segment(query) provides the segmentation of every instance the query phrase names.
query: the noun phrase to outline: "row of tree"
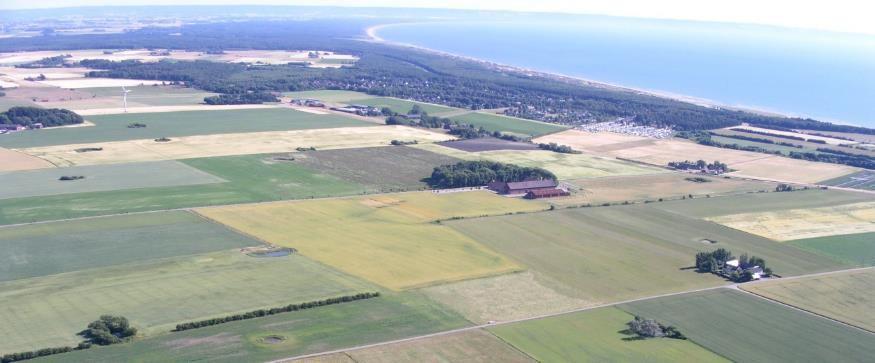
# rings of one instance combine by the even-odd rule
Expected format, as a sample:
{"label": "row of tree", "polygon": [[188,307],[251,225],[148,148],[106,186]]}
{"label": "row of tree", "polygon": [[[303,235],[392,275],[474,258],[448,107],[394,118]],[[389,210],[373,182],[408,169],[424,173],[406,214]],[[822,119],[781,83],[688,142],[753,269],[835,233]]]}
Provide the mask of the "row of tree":
{"label": "row of tree", "polygon": [[710,163],[700,159],[694,162],[688,160],[677,162],[668,162],[668,167],[679,170],[693,170],[708,171],[713,172],[718,174],[726,172],[730,170],[727,164],[717,161]]}
{"label": "row of tree", "polygon": [[552,151],[559,153],[576,154],[580,154],[581,152],[573,149],[569,146],[565,145],[560,145],[556,143],[539,143],[538,146],[540,149]]}
{"label": "row of tree", "polygon": [[121,343],[131,340],[137,334],[137,329],[131,326],[126,318],[120,316],[102,315],[99,319],[89,323],[86,329],[78,334],[86,339],[74,347],[67,346],[59,347],[45,348],[33,351],[22,352],[7,354],[0,356],[0,363],[9,363],[21,361],[57,354],[71,352],[77,350],[89,349],[94,345],[109,345]]}
{"label": "row of tree", "polygon": [[217,318],[208,319],[199,321],[184,323],[176,325],[175,331],[182,331],[200,328],[235,321],[244,320],[295,311],[336,304],[368,299],[380,296],[380,292],[367,292],[357,294],[325,299],[297,304],[292,304],[276,308],[255,310],[242,314],[238,314]]}
{"label": "row of tree", "polygon": [[493,181],[510,182],[533,180],[555,180],[556,176],[550,171],[535,167],[525,167],[497,162],[480,160],[478,161],[464,161],[449,165],[443,165],[435,168],[426,182],[433,188],[454,188],[480,186],[485,185]]}
{"label": "row of tree", "polygon": [[69,125],[82,123],[84,120],[81,116],[69,110],[63,109],[47,109],[35,107],[18,106],[9,108],[6,112],[0,112],[0,124],[4,124],[21,125],[31,127],[36,123],[40,123],[45,127]]}
{"label": "row of tree", "polygon": [[71,58],[71,55],[67,54],[68,55],[61,55],[50,57],[43,58],[39,60],[23,64],[16,65],[17,68],[41,68],[64,67],[66,64],[66,59]]}
{"label": "row of tree", "polygon": [[227,105],[250,104],[261,104],[267,102],[279,102],[280,100],[273,94],[269,92],[259,91],[247,92],[231,94],[223,94],[205,97],[204,102],[210,105]]}

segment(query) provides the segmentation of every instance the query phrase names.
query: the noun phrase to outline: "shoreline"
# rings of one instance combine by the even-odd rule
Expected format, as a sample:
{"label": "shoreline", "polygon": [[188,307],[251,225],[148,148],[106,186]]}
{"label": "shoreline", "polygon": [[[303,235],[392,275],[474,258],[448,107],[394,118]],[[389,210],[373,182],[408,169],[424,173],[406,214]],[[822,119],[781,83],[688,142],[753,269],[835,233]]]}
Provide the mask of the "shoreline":
{"label": "shoreline", "polygon": [[[588,86],[627,92],[677,101],[714,109],[723,109],[735,111],[743,111],[765,116],[789,118],[809,118],[809,116],[740,105],[731,105],[709,99],[663,91],[629,87],[617,84],[558,73],[541,71],[533,69],[494,62],[477,58],[429,48],[413,44],[390,41],[379,36],[377,32],[381,29],[392,26],[430,23],[434,22],[405,22],[403,23],[390,23],[374,25],[365,29],[366,41],[410,48],[442,56],[475,62],[497,70],[517,72],[531,76],[538,76],[563,82],[582,84]],[[840,125],[861,126],[846,122],[835,120],[824,121],[825,122]]]}

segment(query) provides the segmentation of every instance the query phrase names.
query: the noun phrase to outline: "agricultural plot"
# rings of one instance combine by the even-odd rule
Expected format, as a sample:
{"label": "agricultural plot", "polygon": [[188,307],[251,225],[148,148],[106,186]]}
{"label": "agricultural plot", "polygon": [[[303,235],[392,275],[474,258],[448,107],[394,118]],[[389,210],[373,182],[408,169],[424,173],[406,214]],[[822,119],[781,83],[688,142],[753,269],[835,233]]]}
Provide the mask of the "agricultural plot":
{"label": "agricultural plot", "polygon": [[91,321],[103,314],[123,315],[146,336],[170,331],[177,323],[314,300],[373,290],[371,286],[298,255],[267,258],[250,257],[235,250],[183,257],[158,259],[0,283],[0,297],[8,308],[0,310],[0,335],[5,337],[0,344],[0,354],[55,346],[74,345],[82,338],[75,335]]}
{"label": "agricultural plot", "polygon": [[686,140],[674,139],[652,139],[641,137],[603,132],[597,133],[571,130],[538,138],[533,141],[540,143],[554,142],[570,146],[575,149],[602,155],[633,160],[660,166],[664,166],[673,161],[694,160],[721,161],[737,171],[730,175],[746,176],[770,180],[805,183],[813,183],[846,175],[857,171],[857,168],[841,165],[812,162],[759,153],[704,146]]}
{"label": "agricultural plot", "polygon": [[[196,158],[235,155],[290,152],[300,148],[332,149],[386,146],[393,140],[416,141],[420,143],[436,142],[450,140],[450,136],[421,129],[402,126],[373,126],[369,127],[346,127],[321,129],[241,133],[175,137],[165,142],[157,142],[152,139],[146,139],[112,142],[52,146],[28,148],[20,150],[56,164],[66,166]],[[76,149],[98,147],[103,149],[96,152],[77,152]]]}
{"label": "agricultural plot", "polygon": [[872,343],[872,335],[831,321],[806,314],[767,300],[729,289],[721,289],[625,304],[619,307],[625,311],[675,326],[691,340],[707,349],[734,361],[797,362],[805,361],[828,362],[859,362],[869,360],[875,353],[875,347]]}
{"label": "agricultural plot", "polygon": [[[659,199],[677,199],[691,195],[695,197],[702,196],[723,196],[773,190],[775,185],[763,182],[705,176],[693,176],[681,173],[663,173],[655,174],[608,177],[573,180],[568,180],[567,183],[573,185],[571,197],[558,199],[553,202],[562,205],[575,205],[613,203],[628,201],[655,201]],[[700,182],[689,180],[694,177],[698,177],[707,181]]]}
{"label": "agricultural plot", "polygon": [[[156,106],[175,106],[203,104],[204,98],[216,94],[189,88],[170,86],[135,86],[128,88],[131,92],[126,96],[129,108]],[[58,108],[64,108],[78,111],[95,109],[118,108],[123,107],[123,99],[120,88],[116,87],[92,88],[81,90],[93,96],[81,99],[58,101],[43,103],[43,107]]]}
{"label": "agricultural plot", "polygon": [[420,109],[431,115],[459,110],[454,108],[450,107],[401,99],[385,97],[376,97],[372,98],[354,100],[352,103],[370,106],[382,109],[382,108],[387,107],[396,113],[407,114],[412,109],[414,105],[418,105]]}
{"label": "agricultural plot", "polygon": [[780,279],[742,286],[744,290],[790,305],[871,331],[875,333],[875,316],[872,312],[872,308],[875,304],[875,269],[863,270],[823,276],[818,276],[789,280]]}
{"label": "agricultural plot", "polygon": [[322,307],[174,333],[136,341],[130,344],[123,344],[47,357],[44,361],[71,362],[124,361],[134,357],[146,361],[175,362],[202,360],[220,362],[262,361],[331,350],[431,333],[463,327],[467,324],[461,317],[415,293],[385,294],[379,297],[350,303]]}
{"label": "agricultural plot", "polygon": [[96,78],[86,77],[88,78],[64,79],[51,79],[37,82],[41,84],[66,89],[78,89],[112,87],[123,87],[162,85],[162,81],[139,79],[127,79],[105,78]]}
{"label": "agricultural plot", "polygon": [[594,302],[562,295],[539,281],[548,278],[543,275],[536,275],[529,271],[484,278],[468,280],[428,287],[420,290],[432,299],[452,308],[474,323],[484,324],[490,321],[506,321],[567,311],[578,308],[594,305]]}
{"label": "agricultural plot", "polygon": [[487,160],[531,167],[540,167],[552,171],[560,180],[594,178],[610,176],[655,174],[667,172],[665,170],[629,162],[585,154],[570,154],[560,153],[544,150],[506,150],[475,152],[468,152],[449,147],[434,144],[430,145],[415,145],[414,147],[466,160]]}
{"label": "agricultural plot", "polygon": [[[801,137],[807,139],[820,140],[830,145],[851,144],[857,143],[855,142],[836,138],[805,134],[797,132],[776,130],[751,126],[737,126],[732,128],[734,128],[766,133],[794,137]],[[757,137],[760,135],[751,135]]]}
{"label": "agricultural plot", "polygon": [[[333,115],[318,115],[297,111],[287,108],[263,108],[257,109],[147,113],[88,116],[88,120],[96,125],[91,127],[51,129],[27,132],[21,132],[0,137],[0,146],[16,148],[26,148],[73,144],[78,144],[147,139],[151,142],[154,138],[273,131],[321,129],[360,126],[370,126],[371,124],[350,118]],[[132,128],[128,126],[135,123],[143,124],[147,127]]]}
{"label": "agricultural plot", "polygon": [[822,182],[820,184],[838,187],[847,188],[869,190],[875,190],[875,171],[865,170],[841,177],[828,180]]}
{"label": "agricultural plot", "polygon": [[167,212],[116,216],[91,219],[7,227],[0,229],[0,281],[4,281],[43,276],[89,269],[107,267],[140,261],[204,253],[256,245],[260,242],[232,232],[223,226],[210,222],[189,212],[175,211]]}
{"label": "agricultural plot", "polygon": [[[354,362],[376,363],[381,362],[408,362],[412,363],[425,362],[506,362],[535,362],[534,360],[486,331],[480,330],[475,330],[457,334],[441,336],[413,341],[352,351],[344,353]],[[302,362],[311,362],[307,359]]]}
{"label": "agricultural plot", "polygon": [[818,208],[784,210],[784,211],[735,214],[708,218],[712,221],[729,227],[775,240],[782,241],[848,234],[875,232],[875,202],[860,203]]}
{"label": "agricultural plot", "polygon": [[835,206],[854,203],[874,201],[875,197],[869,194],[834,190],[812,190],[795,191],[791,193],[764,193],[748,194],[717,198],[698,198],[691,200],[676,201],[654,204],[653,206],[670,212],[697,218],[703,218],[721,216],[725,215],[766,211],[777,211]]}
{"label": "agricultural plot", "polygon": [[348,273],[392,289],[398,290],[422,287],[439,283],[499,274],[522,269],[505,257],[442,225],[428,222],[441,219],[542,210],[545,206],[541,204],[506,198],[483,192],[437,194],[429,192],[418,192],[367,197],[252,205],[229,206],[199,209],[197,213],[274,244],[295,248],[304,255]]}
{"label": "agricultural plot", "polygon": [[352,101],[366,100],[364,99],[374,98],[374,96],[359,92],[339,90],[315,90],[311,91],[284,92],[282,96],[293,98],[310,98],[332,103],[358,103]]}
{"label": "agricultural plot", "polygon": [[[824,153],[819,149],[837,150],[836,151],[862,155],[875,156],[875,152],[864,148],[860,149],[853,147],[840,147],[839,144],[827,144],[790,139],[768,135],[754,134],[726,129],[713,130],[716,135],[712,135],[712,140],[728,144],[734,143],[745,146],[748,145],[760,147],[767,149],[780,151],[786,154],[790,152],[810,152],[818,154]],[[730,136],[754,137],[753,138],[770,140],[774,143],[766,143],[748,140],[733,138]],[[851,141],[845,141],[841,144],[857,144],[857,142]],[[799,147],[780,145],[780,143],[790,143]],[[814,136],[802,135],[799,137],[804,137],[808,139],[814,139]]]}
{"label": "agricultural plot", "polygon": [[846,266],[837,261],[762,238],[704,221],[665,212],[643,205],[600,208],[585,208],[519,215],[454,221],[443,223],[528,267],[533,272],[540,283],[562,294],[596,303],[603,303],[719,285],[727,282],[711,274],[698,273],[693,269],[695,253],[723,247],[738,255],[746,253],[764,258],[776,273],[786,276],[837,269]]}
{"label": "agricultural plot", "polygon": [[[226,182],[224,180],[179,162],[173,161],[150,162],[106,165],[83,166],[12,172],[0,172],[0,185],[8,186],[0,191],[0,199],[18,198],[113,190],[206,184]],[[85,179],[75,180],[59,180],[65,176],[81,176]]]}
{"label": "agricultural plot", "polygon": [[[0,173],[4,172],[39,169],[49,168],[53,167],[53,165],[42,159],[20,152],[0,147]],[[4,137],[6,135],[0,135],[0,138]]]}
{"label": "agricultural plot", "polygon": [[863,266],[875,266],[875,233],[863,233],[861,234],[852,234],[813,238],[788,241],[787,243],[802,249],[829,257],[845,263]]}
{"label": "agricultural plot", "polygon": [[540,362],[620,361],[677,362],[682,361],[705,362],[726,362],[727,360],[690,341],[664,338],[642,340],[623,333],[627,328],[626,323],[632,320],[634,316],[615,308],[609,307],[599,309],[489,328],[488,330]]}
{"label": "agricultural plot", "polygon": [[421,190],[428,187],[422,179],[430,176],[434,168],[441,165],[457,163],[458,159],[410,147],[399,146],[397,147],[380,147],[352,149],[323,150],[293,154],[294,162],[316,171],[330,175],[368,187],[370,190],[387,192],[392,191]]}
{"label": "agricultural plot", "polygon": [[463,151],[470,152],[495,151],[498,150],[539,150],[538,146],[530,143],[510,141],[492,137],[484,137],[480,138],[456,140],[440,143],[441,146],[447,147]]}
{"label": "agricultural plot", "polygon": [[9,224],[121,213],[275,200],[313,198],[366,193],[366,187],[292,163],[269,161],[267,155],[246,155],[183,160],[185,164],[228,182],[190,186],[159,187],[50,196],[6,199],[0,205],[0,224]]}
{"label": "agricultural plot", "polygon": [[451,119],[460,122],[470,124],[476,127],[482,127],[491,132],[497,131],[530,136],[534,137],[567,129],[567,127],[559,125],[493,114],[477,112],[473,112],[465,114],[451,117]]}

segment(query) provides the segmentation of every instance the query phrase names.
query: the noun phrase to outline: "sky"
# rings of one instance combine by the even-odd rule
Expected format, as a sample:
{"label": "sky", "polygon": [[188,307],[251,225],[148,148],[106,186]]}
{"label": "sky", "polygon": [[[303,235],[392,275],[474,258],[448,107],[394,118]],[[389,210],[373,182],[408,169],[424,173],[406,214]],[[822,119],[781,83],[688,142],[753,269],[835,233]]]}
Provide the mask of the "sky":
{"label": "sky", "polygon": [[236,4],[258,5],[310,5],[364,7],[413,7],[550,12],[592,14],[649,18],[748,23],[866,34],[875,35],[875,21],[871,20],[875,11],[875,3],[868,0],[582,0],[575,1],[563,0],[380,0],[326,0],[322,1],[292,0],[259,0],[251,1],[229,0],[1,0],[0,8],[66,7],[112,5],[228,5]]}

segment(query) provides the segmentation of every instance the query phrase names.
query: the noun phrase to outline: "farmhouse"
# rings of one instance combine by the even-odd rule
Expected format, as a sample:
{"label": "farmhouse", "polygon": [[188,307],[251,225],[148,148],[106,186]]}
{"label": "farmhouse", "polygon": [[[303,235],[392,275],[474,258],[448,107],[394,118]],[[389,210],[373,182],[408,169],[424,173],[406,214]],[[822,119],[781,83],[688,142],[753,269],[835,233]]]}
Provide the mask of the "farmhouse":
{"label": "farmhouse", "polygon": [[740,275],[746,273],[750,273],[751,279],[756,280],[760,279],[764,273],[764,271],[762,267],[754,265],[755,266],[741,266],[739,259],[731,259],[733,260],[726,261],[724,266],[723,273],[728,276],[730,276],[736,273]]}
{"label": "farmhouse", "polygon": [[531,191],[538,190],[549,190],[556,189],[558,183],[554,180],[529,180],[531,181],[513,182],[493,182],[488,184],[488,189],[495,191],[500,194],[511,194],[509,195],[525,194]]}
{"label": "farmhouse", "polygon": [[26,127],[22,125],[14,124],[0,124],[0,130],[11,132],[14,131],[21,131],[26,129]]}
{"label": "farmhouse", "polygon": [[567,196],[571,194],[563,189],[555,188],[550,189],[539,189],[531,190],[526,193],[524,197],[526,199],[532,199],[549,198],[554,197]]}

